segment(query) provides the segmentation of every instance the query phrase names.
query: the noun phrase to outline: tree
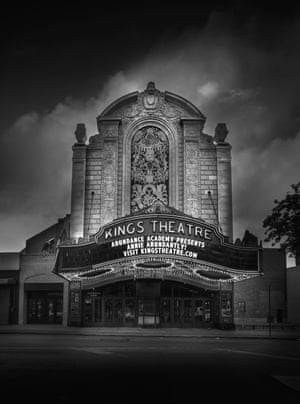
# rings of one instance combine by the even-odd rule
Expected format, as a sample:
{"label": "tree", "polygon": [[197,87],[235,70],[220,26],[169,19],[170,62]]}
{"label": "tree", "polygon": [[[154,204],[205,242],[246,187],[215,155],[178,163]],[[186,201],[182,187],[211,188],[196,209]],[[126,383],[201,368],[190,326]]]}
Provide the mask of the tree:
{"label": "tree", "polygon": [[299,183],[291,185],[293,192],[287,192],[286,198],[280,201],[276,200],[274,202],[276,206],[272,209],[272,214],[266,217],[263,222],[263,227],[266,228],[265,232],[266,236],[265,241],[273,241],[272,246],[279,242],[285,250],[296,258],[296,265],[300,264],[300,181]]}

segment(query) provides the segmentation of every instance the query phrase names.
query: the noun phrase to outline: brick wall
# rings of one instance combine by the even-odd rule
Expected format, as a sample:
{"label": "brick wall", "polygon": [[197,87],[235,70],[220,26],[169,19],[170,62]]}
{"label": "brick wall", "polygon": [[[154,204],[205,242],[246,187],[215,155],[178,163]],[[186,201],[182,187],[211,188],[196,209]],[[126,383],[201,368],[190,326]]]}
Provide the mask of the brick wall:
{"label": "brick wall", "polygon": [[[268,248],[263,250],[262,258],[263,274],[258,277],[238,282],[234,284],[234,318],[236,324],[266,324],[268,320],[269,310],[269,286],[271,286],[270,290],[271,304],[271,314],[275,323],[286,321],[287,314],[286,311],[286,273],[285,254],[283,250],[279,249],[272,249]],[[245,305],[246,311],[241,310],[243,306],[242,301]]]}

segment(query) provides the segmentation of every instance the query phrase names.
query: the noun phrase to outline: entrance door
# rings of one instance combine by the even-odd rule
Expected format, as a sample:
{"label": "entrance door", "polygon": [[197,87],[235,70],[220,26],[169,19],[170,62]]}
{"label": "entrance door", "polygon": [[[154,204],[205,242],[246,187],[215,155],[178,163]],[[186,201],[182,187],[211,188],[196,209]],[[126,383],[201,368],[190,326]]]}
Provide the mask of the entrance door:
{"label": "entrance door", "polygon": [[93,303],[94,304],[93,311],[93,321],[95,324],[103,322],[102,321],[102,299],[100,298],[94,298]]}
{"label": "entrance door", "polygon": [[108,298],[104,299],[104,325],[112,325],[116,326],[118,325],[122,325],[123,315],[122,299],[116,298]]}
{"label": "entrance door", "polygon": [[27,317],[28,323],[38,323],[45,324],[49,323],[62,324],[62,312],[63,298],[61,293],[49,292],[28,292]]}
{"label": "entrance door", "polygon": [[178,326],[179,327],[189,327],[193,326],[193,300],[191,299],[178,298],[174,299],[174,313],[173,311],[174,319],[174,325]]}
{"label": "entrance door", "polygon": [[0,324],[8,324],[9,320],[9,303],[10,291],[8,287],[0,287]]}
{"label": "entrance door", "polygon": [[172,299],[164,298],[162,299],[161,300],[161,317],[160,315],[161,325],[164,326],[171,326],[172,322],[172,316],[171,311]]}
{"label": "entrance door", "polygon": [[204,306],[203,308],[204,301],[199,299],[196,299],[195,304],[194,316],[195,318],[195,326],[198,327],[202,325],[204,320]]}
{"label": "entrance door", "polygon": [[196,299],[195,302],[195,308],[194,312],[195,324],[196,327],[206,327],[211,323],[212,319],[212,303],[211,299]]}
{"label": "entrance door", "polygon": [[154,298],[139,298],[138,303],[138,325],[143,326],[158,326],[160,321],[159,312],[159,310],[158,299]]}
{"label": "entrance door", "polygon": [[173,315],[174,319],[174,325],[177,326],[181,326],[182,321],[181,308],[181,300],[179,299],[174,299],[174,311]]}
{"label": "entrance door", "polygon": [[182,309],[183,313],[182,314],[182,318],[183,326],[192,326],[193,321],[192,308],[192,299],[183,299],[182,302]]}
{"label": "entrance door", "polygon": [[132,326],[136,325],[136,302],[134,298],[126,298],[125,301],[125,309],[124,320],[125,326]]}

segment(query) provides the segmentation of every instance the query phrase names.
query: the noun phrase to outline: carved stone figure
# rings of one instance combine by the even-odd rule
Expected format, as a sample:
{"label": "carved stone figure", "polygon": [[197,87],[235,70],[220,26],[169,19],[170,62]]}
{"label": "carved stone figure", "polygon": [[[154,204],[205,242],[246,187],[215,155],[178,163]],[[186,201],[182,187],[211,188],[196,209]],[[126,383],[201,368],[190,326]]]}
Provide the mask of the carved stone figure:
{"label": "carved stone figure", "polygon": [[86,128],[84,123],[78,123],[76,128],[75,133],[76,139],[78,143],[85,143],[86,139]]}
{"label": "carved stone figure", "polygon": [[160,129],[151,126],[147,126],[138,131],[133,138],[131,151],[132,155],[131,178],[131,211],[135,212],[146,207],[150,206],[156,201],[160,201],[167,205],[168,203],[168,187],[169,169],[168,165],[169,153],[169,145],[166,135]]}
{"label": "carved stone figure", "polygon": [[224,123],[218,123],[216,127],[215,132],[214,140],[218,143],[224,143],[226,138],[228,134],[228,130],[226,124]]}

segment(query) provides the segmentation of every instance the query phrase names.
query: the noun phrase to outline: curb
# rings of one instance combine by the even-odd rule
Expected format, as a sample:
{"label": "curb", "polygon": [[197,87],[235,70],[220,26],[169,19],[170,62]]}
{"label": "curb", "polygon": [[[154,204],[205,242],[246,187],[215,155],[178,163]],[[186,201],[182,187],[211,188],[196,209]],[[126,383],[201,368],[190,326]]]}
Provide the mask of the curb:
{"label": "curb", "polygon": [[100,333],[102,332],[94,332],[86,333],[78,331],[50,330],[35,330],[31,329],[15,330],[3,329],[3,331],[0,327],[0,334],[17,334],[21,335],[24,334],[28,335],[32,334],[41,335],[61,335],[68,336],[101,337],[132,338],[136,337],[137,338],[141,337],[143,338],[147,337],[156,338],[188,338],[201,339],[205,338],[210,339],[256,339],[279,340],[291,340],[300,341],[300,336],[293,336],[289,335],[285,336],[251,335],[247,335],[205,334],[194,334],[178,333],[174,334],[166,333],[167,334],[159,333],[152,333],[142,332],[138,333],[130,332],[126,333],[122,332],[118,333],[114,332]]}

